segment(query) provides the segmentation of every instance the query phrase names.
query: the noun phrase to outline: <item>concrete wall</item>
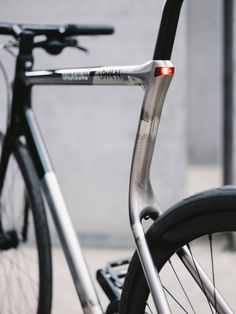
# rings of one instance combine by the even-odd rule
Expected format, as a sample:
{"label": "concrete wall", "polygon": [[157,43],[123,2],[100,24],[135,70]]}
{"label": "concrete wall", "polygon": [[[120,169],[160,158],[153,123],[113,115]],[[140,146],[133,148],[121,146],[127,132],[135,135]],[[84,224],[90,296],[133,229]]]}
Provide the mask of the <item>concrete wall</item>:
{"label": "concrete wall", "polygon": [[[128,219],[128,184],[132,150],[142,101],[143,91],[136,87],[110,87],[40,87],[33,90],[33,104],[60,182],[75,226],[84,244],[128,245],[132,242]],[[89,55],[68,48],[62,55],[55,57],[50,56],[41,51],[35,52],[36,68],[48,68],[86,66],[108,64],[129,64],[142,63],[152,58],[161,11],[162,1],[153,0],[147,1],[124,0],[116,1],[103,0],[98,2],[94,0],[90,1],[39,0],[33,1],[0,0],[1,9],[0,21],[43,23],[109,23],[115,26],[116,32],[113,37],[81,38],[81,45],[87,47],[90,51]],[[173,57],[177,70],[169,92],[163,114],[158,141],[158,153],[154,157],[152,171],[153,185],[164,208],[172,204],[183,195],[186,164],[186,96],[187,24],[186,7],[184,6],[179,26]],[[12,59],[4,55],[3,57],[8,67],[12,69]]]}
{"label": "concrete wall", "polygon": [[192,0],[188,4],[188,83],[188,138],[189,158],[191,163],[214,163],[221,161],[222,103],[222,5],[223,1],[219,0],[200,0],[196,1]]}

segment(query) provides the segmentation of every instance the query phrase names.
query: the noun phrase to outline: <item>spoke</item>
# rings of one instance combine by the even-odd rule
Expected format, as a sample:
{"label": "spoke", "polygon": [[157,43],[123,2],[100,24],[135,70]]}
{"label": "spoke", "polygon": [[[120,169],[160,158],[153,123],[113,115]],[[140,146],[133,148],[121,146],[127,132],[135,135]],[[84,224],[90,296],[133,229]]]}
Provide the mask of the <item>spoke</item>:
{"label": "spoke", "polygon": [[[153,312],[150,307],[148,303],[146,301],[146,305],[151,313],[152,314],[153,314]],[[144,313],[146,314],[146,312]]]}
{"label": "spoke", "polygon": [[37,265],[39,264],[38,260],[36,260],[36,259],[25,252],[25,247],[24,249],[21,245],[21,255],[25,257],[29,260],[32,260],[30,261]]}
{"label": "spoke", "polygon": [[12,289],[13,291],[12,287],[13,283],[12,284],[12,279],[14,272],[14,267],[13,270],[10,266],[9,269],[9,275],[7,279],[9,286],[10,289],[8,290],[10,290],[8,294],[7,292],[8,300],[8,302],[7,302],[9,306],[9,313],[12,314],[13,314],[12,307],[13,305],[11,301],[10,300],[11,297],[10,297],[12,294]]}
{"label": "spoke", "polygon": [[197,312],[195,311],[193,306],[186,292],[186,290],[185,290],[181,281],[172,263],[170,259],[169,262],[169,263],[175,275],[175,277],[176,277],[179,284],[188,302],[194,314],[195,313]]}
{"label": "spoke", "polygon": [[12,161],[11,161],[13,165],[12,167],[14,167],[12,171],[13,172],[9,174],[10,178],[10,181],[9,179],[7,180],[11,182],[11,185],[8,186],[8,189],[6,193],[6,199],[8,203],[11,210],[9,211],[13,212],[13,202],[14,198],[13,195],[15,192],[15,184],[13,188],[13,183],[17,181],[17,171],[18,173],[15,163]]}
{"label": "spoke", "polygon": [[202,279],[199,273],[198,268],[196,264],[195,260],[193,256],[192,251],[189,244],[187,244],[187,247],[190,253],[192,260],[194,264],[194,266],[198,275],[199,279],[200,280],[203,291],[208,303],[210,309],[212,314],[214,314],[214,312],[213,312],[211,304],[207,296],[204,284],[203,283]]}
{"label": "spoke", "polygon": [[[4,286],[4,290],[1,290],[5,292],[5,294],[2,293],[1,298],[1,308],[3,309],[7,307],[6,302],[6,297],[4,296],[9,294],[10,284],[7,285],[7,287],[5,283]],[[2,263],[1,272],[1,276],[5,277],[4,282],[6,282],[6,278],[8,278],[8,272],[6,268],[5,262],[6,261],[1,259],[1,265]],[[2,282],[4,281],[2,280],[1,280]]]}
{"label": "spoke", "polygon": [[[19,290],[17,291],[21,291],[21,287],[20,282],[19,272],[17,272],[17,280],[18,288]],[[22,299],[19,294],[19,298],[20,302],[19,303],[20,309],[22,309]]]}
{"label": "spoke", "polygon": [[[3,215],[4,212],[4,217],[1,217],[3,224],[5,223],[7,228],[13,228],[16,222],[19,224],[19,217],[14,217],[15,210],[14,209],[14,197],[16,189],[16,185],[13,186],[13,183],[17,182],[18,171],[15,162],[14,163],[12,159],[11,162],[12,170],[10,173],[8,172],[6,179],[5,185],[5,189],[4,194],[2,198],[6,200],[7,204],[5,204],[6,202],[2,202],[2,207],[1,214]],[[19,189],[17,189],[17,193],[19,196]],[[7,225],[10,223],[12,225]]]}
{"label": "spoke", "polygon": [[29,309],[29,313],[33,313],[31,306],[25,293],[25,290],[22,284],[22,282],[19,276],[18,277],[18,281],[21,291],[22,297],[24,298],[25,302],[25,307],[26,309],[26,304],[28,305],[27,309]]}
{"label": "spoke", "polygon": [[[29,310],[29,313],[33,313],[32,306],[30,303],[29,299],[31,299],[28,293],[28,298],[25,292],[25,290],[22,283],[22,280],[19,275],[18,277],[19,285],[21,288],[22,294],[25,301],[25,307],[26,309],[26,304],[28,305],[27,309]],[[17,252],[16,256],[17,254],[18,263],[17,265],[21,264],[19,260],[20,260],[19,255]],[[31,292],[35,292],[32,286],[33,281],[31,284]]]}
{"label": "spoke", "polygon": [[177,304],[178,306],[179,304],[179,306],[184,312],[188,314],[187,310],[185,309],[183,305],[181,305],[181,304],[173,295],[164,285],[163,287],[164,289],[169,295]]}
{"label": "spoke", "polygon": [[[33,279],[32,280],[30,284],[31,284],[31,292],[33,292],[35,296],[36,299],[37,297],[37,291],[35,291],[39,289],[37,289],[38,285],[37,279]],[[32,278],[33,278],[32,275],[31,271],[32,269],[32,265],[29,265],[29,261],[25,259],[23,260],[25,265],[24,265],[29,272],[29,277]],[[17,254],[18,260],[22,261],[21,254],[22,253],[18,250],[17,249]],[[37,282],[37,287],[36,285],[32,285],[36,282]],[[22,263],[18,263],[19,266]],[[37,277],[38,279],[38,276]]]}
{"label": "spoke", "polygon": [[11,275],[10,275],[12,278],[10,281],[8,277],[9,284],[10,282],[11,284],[10,292],[8,293],[9,297],[8,303],[11,308],[11,313],[13,313],[21,311],[20,307],[19,306],[19,296],[17,299],[17,291],[19,291],[16,286],[16,282],[18,282],[18,276],[15,267],[9,267],[9,268],[11,271]]}
{"label": "spoke", "polygon": [[[36,298],[37,296],[37,294],[38,288],[37,291],[35,290],[36,289],[34,288],[39,286],[38,277],[38,267],[37,267],[37,271],[33,276],[32,271],[32,269],[34,273],[36,270],[34,267],[34,265],[29,265],[29,260],[25,260],[25,259],[21,257],[24,256],[21,251],[18,250],[17,253],[18,251],[18,256],[21,262],[23,259],[23,263],[25,263],[27,264],[23,266],[25,266],[28,271],[29,269],[29,277],[33,279],[31,281],[32,291],[36,292],[35,293]],[[35,282],[37,286],[33,285]],[[38,263],[37,264],[38,266]]]}
{"label": "spoke", "polygon": [[[188,314],[188,312],[184,307],[168,289],[163,285],[164,290],[167,292],[167,293],[175,302],[184,312]],[[152,314],[153,314],[153,311],[151,309],[149,304],[148,303],[147,301],[146,304],[146,305],[151,313]],[[174,272],[175,274],[175,272],[174,268],[172,268]],[[171,266],[171,262],[169,260],[169,262]],[[193,308],[191,305],[192,310]],[[194,312],[195,314],[195,312],[193,309]],[[146,312],[144,313],[146,314]]]}
{"label": "spoke", "polygon": [[34,279],[29,276],[24,270],[20,268],[20,266],[13,261],[8,257],[7,258],[6,254],[2,254],[6,260],[7,259],[9,262],[9,263],[17,268],[19,272],[23,272],[21,273],[25,275],[25,277],[27,277],[32,283],[33,281],[35,285],[38,285],[38,282]]}
{"label": "spoke", "polygon": [[215,313],[217,313],[217,306],[216,299],[215,278],[214,260],[213,253],[212,235],[213,234],[209,234],[209,236],[208,234],[210,246],[211,258],[211,263],[212,273],[212,277],[214,289],[214,299],[215,309]]}

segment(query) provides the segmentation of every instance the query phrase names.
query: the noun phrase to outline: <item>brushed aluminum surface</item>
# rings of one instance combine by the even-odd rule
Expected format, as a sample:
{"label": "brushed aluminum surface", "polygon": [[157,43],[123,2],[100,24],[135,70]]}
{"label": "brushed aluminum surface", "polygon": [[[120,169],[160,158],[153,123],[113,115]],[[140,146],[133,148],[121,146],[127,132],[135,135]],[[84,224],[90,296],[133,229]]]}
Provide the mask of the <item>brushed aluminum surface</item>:
{"label": "brushed aluminum surface", "polygon": [[149,61],[141,65],[115,66],[106,66],[83,68],[60,69],[52,70],[38,70],[25,72],[23,79],[26,85],[48,85],[50,84],[55,85],[59,84],[62,85],[121,85],[125,86],[142,85],[146,82],[146,77],[152,68],[152,61]]}
{"label": "brushed aluminum surface", "polygon": [[47,172],[42,180],[42,186],[52,214],[54,222],[56,226],[66,257],[78,295],[80,299],[83,310],[85,314],[102,314],[103,312],[90,276],[82,251],[71,220],[67,209],[54,172]]}
{"label": "brushed aluminum surface", "polygon": [[151,185],[150,174],[150,169],[157,133],[162,111],[164,100],[173,75],[168,73],[164,75],[156,76],[156,69],[161,67],[174,69],[170,61],[153,61],[149,74],[145,79],[145,93],[136,139],[133,155],[130,180],[129,199],[129,210],[131,226],[136,243],[138,253],[155,305],[159,314],[166,314],[171,313],[158,273],[155,268],[146,240],[141,221],[145,216],[156,217],[161,214],[162,211],[155,196]]}

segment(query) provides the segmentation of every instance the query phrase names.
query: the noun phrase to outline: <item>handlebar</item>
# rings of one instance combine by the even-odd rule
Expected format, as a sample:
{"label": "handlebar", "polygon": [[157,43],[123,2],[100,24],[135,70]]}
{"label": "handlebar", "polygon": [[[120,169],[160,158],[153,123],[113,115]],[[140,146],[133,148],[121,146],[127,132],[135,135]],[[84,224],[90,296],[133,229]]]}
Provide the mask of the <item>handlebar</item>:
{"label": "handlebar", "polygon": [[79,25],[75,24],[57,25],[49,25],[25,24],[3,23],[0,22],[0,35],[10,35],[16,38],[18,38],[21,33],[25,31],[29,31],[33,33],[34,36],[40,35],[44,35],[48,37],[55,37],[53,38],[68,36],[86,36],[107,35],[111,35],[114,31],[114,27],[107,25]]}
{"label": "handlebar", "polygon": [[[114,31],[113,27],[106,25],[101,26],[95,25],[78,25],[74,24],[62,25],[45,25],[0,23],[0,34],[11,35],[18,38],[22,32],[29,31],[33,33],[33,35],[45,35],[49,38],[62,38],[68,36],[83,36],[104,35],[108,35],[113,33]],[[158,35],[153,57],[154,60],[170,60],[174,43],[174,41],[183,0],[166,0],[164,6]]]}

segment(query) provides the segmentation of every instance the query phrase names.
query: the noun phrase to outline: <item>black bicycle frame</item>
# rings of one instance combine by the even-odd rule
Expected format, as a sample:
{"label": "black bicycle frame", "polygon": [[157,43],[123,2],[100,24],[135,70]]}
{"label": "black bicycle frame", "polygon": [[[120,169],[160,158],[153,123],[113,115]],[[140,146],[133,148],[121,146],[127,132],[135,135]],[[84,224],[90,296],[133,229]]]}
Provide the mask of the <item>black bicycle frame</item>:
{"label": "black bicycle frame", "polygon": [[171,58],[174,43],[176,31],[177,29],[179,18],[180,13],[183,2],[183,0],[167,0],[165,3],[163,10],[160,26],[156,44],[153,57],[154,60],[170,60]]}

